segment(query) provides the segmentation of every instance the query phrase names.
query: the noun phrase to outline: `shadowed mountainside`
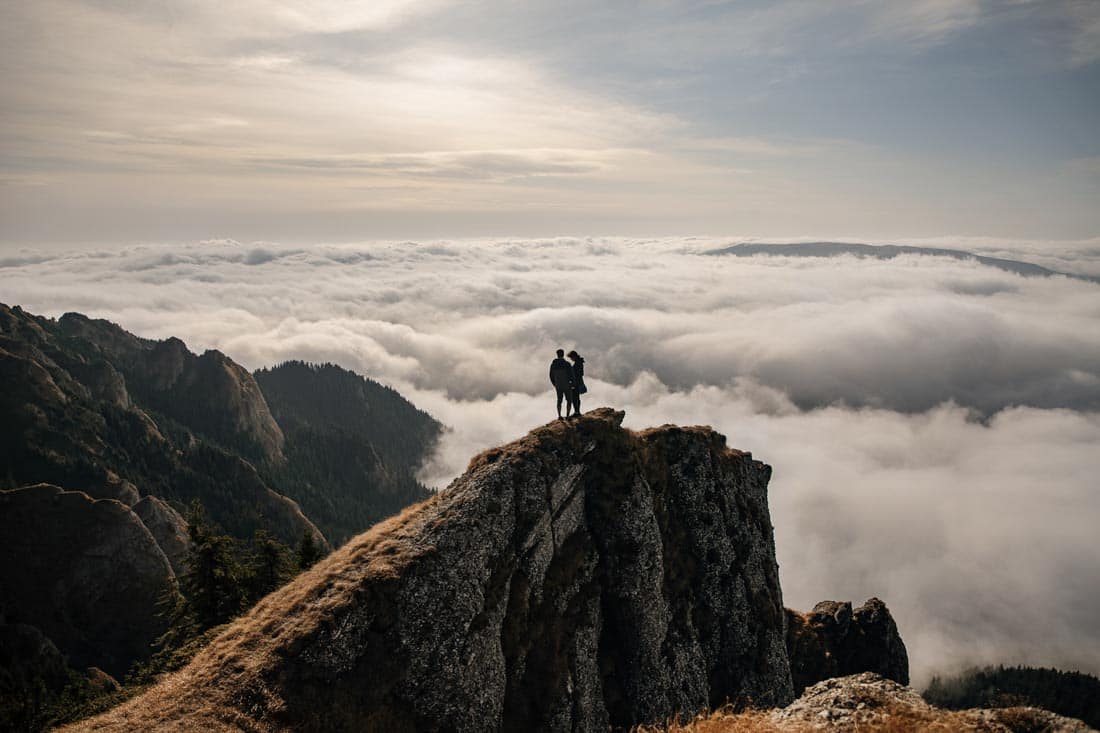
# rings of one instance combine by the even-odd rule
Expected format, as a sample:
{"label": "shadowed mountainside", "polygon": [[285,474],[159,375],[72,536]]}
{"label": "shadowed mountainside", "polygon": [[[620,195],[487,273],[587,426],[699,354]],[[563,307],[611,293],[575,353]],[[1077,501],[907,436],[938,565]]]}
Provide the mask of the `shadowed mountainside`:
{"label": "shadowed mountainside", "polygon": [[284,439],[250,374],[215,351],[196,358],[176,338],[157,343],[138,338],[109,323],[69,313],[56,322],[0,305],[0,371],[7,381],[0,399],[0,488],[45,482],[100,498],[113,498],[133,506],[146,494],[161,497],[181,513],[192,499],[199,499],[211,516],[232,535],[244,538],[263,528],[290,544],[307,532],[322,537],[297,504],[267,483],[248,457],[266,456],[279,461]]}
{"label": "shadowed mountainside", "polygon": [[390,388],[332,364],[316,365],[291,360],[271,369],[260,369],[253,374],[286,438],[285,461],[271,465],[267,469],[274,483],[295,500],[333,543],[341,544],[376,522],[430,496],[429,490],[417,481],[414,475],[441,433],[441,425]]}
{"label": "shadowed mountainside", "polygon": [[728,699],[783,704],[793,698],[784,640],[784,619],[766,491],[770,468],[727,446],[711,429],[667,426],[637,433],[620,428],[623,413],[601,408],[571,422],[556,422],[473,459],[467,472],[443,492],[351,541],[309,572],[262,601],[200,653],[190,665],[131,702],[74,728],[80,730],[128,730],[161,726],[182,730],[418,731],[423,730],[604,730],[719,705]]}
{"label": "shadowed mountainside", "polygon": [[168,623],[159,613],[158,602],[177,587],[170,563],[138,516],[118,500],[92,498],[81,492],[63,492],[59,487],[43,484],[0,493],[0,596],[9,622],[35,625],[51,642],[66,653],[71,664],[79,669],[97,665],[116,677],[126,672],[132,660],[144,656]]}
{"label": "shadowed mountainside", "polygon": [[[278,543],[328,549],[326,538],[298,503],[315,512],[331,538],[340,541],[429,494],[413,474],[439,434],[439,424],[391,391],[343,370],[289,365],[267,372],[285,427],[273,416],[258,380],[219,351],[193,355],[179,339],[156,341],[140,338],[109,322],[69,313],[54,321],[0,304],[0,490],[5,513],[0,541],[0,614],[23,642],[42,636],[58,654],[39,654],[32,642],[20,645],[19,675],[0,677],[0,718],[35,690],[56,698],[71,675],[54,675],[54,661],[67,659],[79,669],[96,665],[119,677],[151,654],[151,643],[167,626],[164,592],[183,576],[191,543],[185,518],[190,504],[198,501],[211,524],[240,543],[269,548],[272,568],[279,565]],[[14,712],[30,720],[43,711],[32,704]],[[110,564],[128,570],[125,578],[110,575]],[[341,389],[325,390],[334,373]]]}

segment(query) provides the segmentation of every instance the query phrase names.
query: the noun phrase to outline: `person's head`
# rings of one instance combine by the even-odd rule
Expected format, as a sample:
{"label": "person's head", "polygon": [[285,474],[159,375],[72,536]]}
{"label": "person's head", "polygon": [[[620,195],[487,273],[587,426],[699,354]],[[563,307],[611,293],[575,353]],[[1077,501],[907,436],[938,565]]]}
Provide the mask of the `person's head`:
{"label": "person's head", "polygon": [[557,357],[560,358],[564,357],[565,353],[564,350],[559,348],[556,352]]}
{"label": "person's head", "polygon": [[568,356],[571,360],[576,361],[580,360],[580,355],[574,350],[573,350],[569,352]]}

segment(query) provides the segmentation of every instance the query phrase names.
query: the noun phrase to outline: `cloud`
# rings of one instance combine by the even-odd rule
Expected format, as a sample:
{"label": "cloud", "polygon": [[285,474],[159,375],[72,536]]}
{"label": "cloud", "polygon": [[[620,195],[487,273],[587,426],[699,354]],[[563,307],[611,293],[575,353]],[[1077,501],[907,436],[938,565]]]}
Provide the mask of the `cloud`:
{"label": "cloud", "polygon": [[[710,424],[775,468],[770,496],[786,602],[805,609],[818,600],[883,597],[897,615],[920,684],[932,671],[971,662],[1042,664],[1098,672],[1100,588],[1093,536],[1100,512],[1094,489],[1100,466],[1100,323],[1096,284],[1061,278],[1027,278],[967,261],[914,255],[891,259],[714,258],[701,253],[735,241],[710,239],[561,238],[536,240],[468,240],[297,246],[221,241],[76,252],[23,251],[0,262],[3,300],[49,316],[76,309],[150,337],[181,336],[194,351],[217,347],[250,368],[294,358],[335,362],[392,385],[452,428],[422,476],[435,486],[446,485],[478,450],[515,438],[555,414],[544,370],[555,347],[576,348],[588,357],[589,407],[605,403],[626,410],[628,425]],[[1098,242],[1025,242],[939,239],[908,242],[1036,259],[1053,269],[1095,272],[1100,262]]]}
{"label": "cloud", "polygon": [[980,0],[913,0],[903,3],[859,3],[870,9],[868,36],[906,41],[920,45],[929,45],[942,41],[945,37],[977,23],[983,16]]}

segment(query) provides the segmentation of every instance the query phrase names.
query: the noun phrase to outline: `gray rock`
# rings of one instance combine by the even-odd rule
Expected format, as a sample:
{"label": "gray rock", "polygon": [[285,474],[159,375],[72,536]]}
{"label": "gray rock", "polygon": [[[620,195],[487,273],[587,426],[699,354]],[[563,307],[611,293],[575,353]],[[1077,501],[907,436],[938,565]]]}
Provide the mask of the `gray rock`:
{"label": "gray rock", "polygon": [[907,651],[891,615],[885,604],[877,598],[871,598],[854,611],[850,602],[823,601],[815,605],[811,612],[804,614],[787,609],[787,631],[786,642],[795,693],[800,694],[803,689],[822,680],[865,672],[875,672],[902,684],[908,684],[909,678]]}
{"label": "gray rock", "polygon": [[985,733],[1087,733],[1093,730],[1081,721],[1057,715],[1042,709],[1026,707],[948,711],[931,706],[915,690],[873,673],[864,673],[825,680],[807,688],[798,700],[770,715],[771,722],[782,728],[822,730],[845,732],[864,730],[922,730],[981,731]]}
{"label": "gray rock", "polygon": [[166,502],[154,496],[145,496],[131,507],[134,512],[150,532],[169,561],[177,577],[185,571],[187,559],[191,544],[188,532],[188,524],[181,515]]}
{"label": "gray rock", "polygon": [[320,731],[603,731],[750,698],[760,704],[784,704],[793,697],[784,643],[784,618],[766,490],[771,468],[725,446],[724,438],[707,428],[663,427],[635,434],[620,427],[623,413],[601,408],[575,421],[552,423],[513,443],[475,457],[466,473],[436,497],[358,537],[230,626],[186,668],[150,692],[87,724],[97,730],[126,728],[183,719],[217,729],[230,720],[271,730]]}

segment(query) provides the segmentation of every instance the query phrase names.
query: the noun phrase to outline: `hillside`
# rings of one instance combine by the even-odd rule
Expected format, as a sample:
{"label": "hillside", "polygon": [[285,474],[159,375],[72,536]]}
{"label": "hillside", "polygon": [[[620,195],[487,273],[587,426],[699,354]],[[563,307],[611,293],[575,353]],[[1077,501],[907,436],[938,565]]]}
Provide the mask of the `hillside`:
{"label": "hillside", "polygon": [[290,544],[307,532],[322,537],[297,504],[264,480],[253,461],[282,460],[283,436],[250,374],[217,352],[194,356],[176,338],[157,343],[138,338],[109,323],[69,313],[56,322],[0,305],[0,366],[7,386],[0,398],[0,489],[43,482],[132,505],[145,495],[159,496],[181,513],[192,500],[200,501],[210,515],[231,534],[243,538],[262,528]]}
{"label": "hillside", "polygon": [[75,729],[124,730],[172,725],[182,730],[605,730],[722,704],[728,698],[785,704],[792,698],[782,606],[766,492],[770,468],[725,446],[723,438],[708,429],[666,426],[637,434],[618,427],[623,415],[603,408],[570,423],[554,422],[513,443],[484,453],[444,492],[358,537],[235,623],[184,669],[145,695]]}
{"label": "hillside", "polygon": [[973,707],[1000,707],[1018,705],[1030,705],[1042,707],[1060,714],[1078,718],[1094,727],[1100,726],[1100,678],[1077,672],[1067,672],[1054,669],[1000,666],[971,669],[954,676],[935,677],[923,694],[928,701],[945,708],[958,709]]}
{"label": "hillside", "polygon": [[[120,678],[152,653],[152,644],[166,628],[178,581],[185,576],[191,542],[186,518],[196,506],[224,549],[223,567],[254,563],[248,555],[264,548],[276,579],[284,577],[288,548],[304,544],[319,553],[429,495],[414,473],[438,437],[440,425],[389,389],[337,368],[290,364],[260,373],[260,380],[220,352],[191,353],[180,339],[143,340],[108,322],[70,313],[54,321],[0,303],[0,504],[4,509],[0,555],[0,633],[22,640],[41,639],[54,653],[41,655],[42,645],[28,643],[11,661],[20,674],[0,674],[0,728],[10,713],[22,720],[38,720],[74,675],[82,680],[84,667],[99,667]],[[277,414],[270,408],[260,381],[268,382]],[[241,589],[240,598],[258,598],[255,588]]]}
{"label": "hillside", "polygon": [[332,364],[316,365],[293,361],[253,373],[270,409],[286,438],[285,461],[268,465],[267,472],[282,491],[294,498],[331,541],[339,545],[383,518],[429,496],[430,492],[415,479],[415,473],[440,434],[441,425],[392,389]]}

